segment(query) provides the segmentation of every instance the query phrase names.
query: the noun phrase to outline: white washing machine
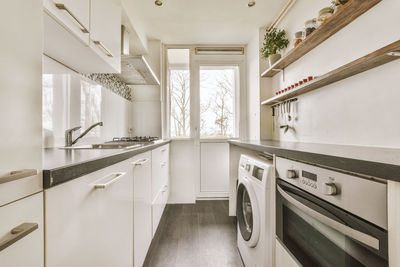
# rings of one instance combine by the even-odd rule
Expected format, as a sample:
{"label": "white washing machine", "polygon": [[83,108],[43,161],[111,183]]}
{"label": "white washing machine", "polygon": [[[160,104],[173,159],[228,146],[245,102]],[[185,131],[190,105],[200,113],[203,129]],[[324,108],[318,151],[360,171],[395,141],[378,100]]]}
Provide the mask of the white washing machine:
{"label": "white washing machine", "polygon": [[237,239],[239,251],[246,267],[272,267],[272,254],[273,216],[273,189],[273,174],[274,176],[272,161],[266,161],[245,155],[241,155],[239,166],[239,174],[237,190],[237,222],[238,232]]}

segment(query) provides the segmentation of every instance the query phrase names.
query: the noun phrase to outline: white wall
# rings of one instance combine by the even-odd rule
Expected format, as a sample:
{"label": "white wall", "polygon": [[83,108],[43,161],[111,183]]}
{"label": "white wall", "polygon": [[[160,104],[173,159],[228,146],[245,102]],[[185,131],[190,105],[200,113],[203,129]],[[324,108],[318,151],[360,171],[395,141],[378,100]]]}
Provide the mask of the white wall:
{"label": "white wall", "polygon": [[247,46],[247,55],[246,53],[247,65],[246,67],[247,71],[247,124],[248,122],[247,129],[248,132],[247,137],[252,140],[256,140],[260,139],[260,81],[259,54],[259,31],[255,30],[252,38],[249,42]]}
{"label": "white wall", "polygon": [[195,192],[196,188],[195,184],[196,184],[199,170],[196,164],[197,155],[194,154],[198,151],[195,148],[193,140],[172,140],[170,148],[170,184],[171,182],[170,189],[169,203],[194,203],[196,198],[196,194]]}
{"label": "white wall", "polygon": [[272,126],[271,110],[265,106],[260,106],[262,100],[272,96],[272,91],[270,90],[272,82],[271,79],[266,79],[260,78],[260,73],[267,68],[267,61],[261,58],[259,50],[262,45],[265,28],[255,29],[253,37],[248,43],[246,56],[247,60],[247,92],[248,96],[247,103],[247,114],[248,134],[247,138],[251,140],[268,139],[272,139],[271,124]]}
{"label": "white wall", "polygon": [[[81,82],[84,81],[94,85],[98,84],[80,75],[49,58],[44,56],[43,59],[43,73],[48,74],[52,74],[53,80],[61,82],[54,83],[53,92],[53,104],[51,108],[53,114],[52,119],[53,126],[52,130],[45,130],[43,136],[43,141],[44,147],[53,147],[64,146],[64,131],[69,128],[75,127],[81,125]],[[83,138],[76,144],[88,144],[88,143],[109,141],[114,137],[130,135],[129,129],[132,128],[132,103],[108,89],[101,86],[100,120],[104,123],[97,136]],[[75,137],[80,134],[80,130],[73,136]],[[83,124],[81,132],[85,130]]]}
{"label": "white wall", "polygon": [[[291,122],[296,131],[290,131],[285,134],[276,126],[272,137],[277,140],[360,145],[394,147],[400,147],[400,125],[397,121],[400,115],[400,109],[397,102],[400,97],[400,77],[398,73],[400,69],[400,60],[390,63],[300,96],[296,106],[298,110],[296,119]],[[400,39],[400,17],[397,12],[400,8],[400,0],[386,0],[381,2],[297,61],[285,69],[285,77],[280,73],[271,79],[263,78],[262,80],[272,81],[271,85],[264,89],[266,94],[284,87],[310,75],[317,76],[325,73]],[[292,38],[294,32],[303,28],[304,21],[316,15],[321,6],[321,0],[298,1],[278,26],[287,30]],[[267,131],[272,132],[271,125]]]}
{"label": "white wall", "polygon": [[[142,136],[153,136],[162,137],[161,107],[160,85],[136,85],[132,86],[131,85],[133,98],[133,135]],[[161,42],[158,40],[154,40],[147,43],[149,54],[145,56],[148,63],[160,81],[161,81]]]}

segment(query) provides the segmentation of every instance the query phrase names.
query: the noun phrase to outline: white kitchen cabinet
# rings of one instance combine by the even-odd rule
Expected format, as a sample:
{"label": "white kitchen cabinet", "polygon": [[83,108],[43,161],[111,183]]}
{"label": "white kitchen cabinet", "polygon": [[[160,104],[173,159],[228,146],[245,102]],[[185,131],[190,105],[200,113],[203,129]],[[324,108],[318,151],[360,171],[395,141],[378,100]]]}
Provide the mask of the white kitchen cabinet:
{"label": "white kitchen cabinet", "polygon": [[157,148],[152,151],[152,203],[153,233],[153,237],[156,231],[164,209],[169,197],[169,144],[165,145]]}
{"label": "white kitchen cabinet", "polygon": [[131,160],[126,160],[116,164],[75,179],[45,191],[46,232],[45,230],[46,260],[47,266],[68,267],[73,266],[80,267],[94,266],[98,267],[121,266],[133,266],[133,182]]}
{"label": "white kitchen cabinet", "polygon": [[90,22],[89,18],[90,12],[90,0],[44,0],[43,4],[45,11],[53,17],[63,26],[69,31],[84,44],[89,45],[89,36]]}
{"label": "white kitchen cabinet", "polygon": [[29,266],[30,267],[43,267],[44,263],[43,230],[44,226],[43,221],[43,193],[41,192],[0,207],[0,216],[1,220],[0,227],[0,245],[4,239],[12,239],[16,234],[13,235],[9,233],[19,227],[23,227],[21,233],[23,237],[5,248],[0,250],[0,266],[15,267]]}
{"label": "white kitchen cabinet", "polygon": [[152,218],[151,195],[151,151],[137,155],[132,158],[131,162],[133,170],[134,188],[134,261],[134,266],[137,267],[143,266],[144,261],[152,239]]}
{"label": "white kitchen cabinet", "polygon": [[121,0],[65,0],[61,1],[55,0],[43,0],[44,10],[44,38],[43,53],[48,56],[62,63],[72,69],[80,73],[119,73],[121,68],[120,64],[121,38]]}
{"label": "white kitchen cabinet", "polygon": [[110,0],[106,1],[102,0],[91,0],[90,10],[90,45],[95,52],[105,61],[109,63],[117,72],[120,72],[121,66],[121,17],[122,13],[120,0]]}

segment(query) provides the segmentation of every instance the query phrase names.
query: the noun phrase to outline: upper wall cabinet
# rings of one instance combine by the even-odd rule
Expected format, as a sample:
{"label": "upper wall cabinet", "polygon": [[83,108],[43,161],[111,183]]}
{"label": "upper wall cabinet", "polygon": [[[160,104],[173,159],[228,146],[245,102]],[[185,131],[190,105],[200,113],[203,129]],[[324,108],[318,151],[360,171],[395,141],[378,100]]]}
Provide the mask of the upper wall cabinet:
{"label": "upper wall cabinet", "polygon": [[89,22],[90,24],[89,16],[90,0],[44,0],[44,6],[45,10],[53,16],[62,26],[73,34],[85,44],[89,46]]}
{"label": "upper wall cabinet", "polygon": [[44,0],[44,54],[58,61],[76,71],[82,73],[119,73],[121,69],[120,63],[121,35],[121,5],[120,0]]}
{"label": "upper wall cabinet", "polygon": [[104,60],[109,61],[112,66],[117,70],[120,70],[121,58],[121,8],[120,1],[116,0],[91,0],[90,33],[90,45]]}

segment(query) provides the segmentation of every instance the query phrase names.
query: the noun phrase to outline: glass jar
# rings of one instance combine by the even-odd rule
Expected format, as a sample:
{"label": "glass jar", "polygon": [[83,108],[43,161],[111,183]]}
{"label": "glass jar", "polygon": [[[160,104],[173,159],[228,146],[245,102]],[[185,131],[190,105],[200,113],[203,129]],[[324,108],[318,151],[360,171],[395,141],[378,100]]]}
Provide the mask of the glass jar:
{"label": "glass jar", "polygon": [[319,11],[319,15],[318,20],[320,23],[320,24],[324,24],[329,17],[331,17],[334,11],[332,8],[328,7],[326,8],[324,8]]}
{"label": "glass jar", "polygon": [[317,27],[317,21],[314,17],[314,19],[309,20],[305,22],[305,28],[304,33],[305,37],[309,36]]}

